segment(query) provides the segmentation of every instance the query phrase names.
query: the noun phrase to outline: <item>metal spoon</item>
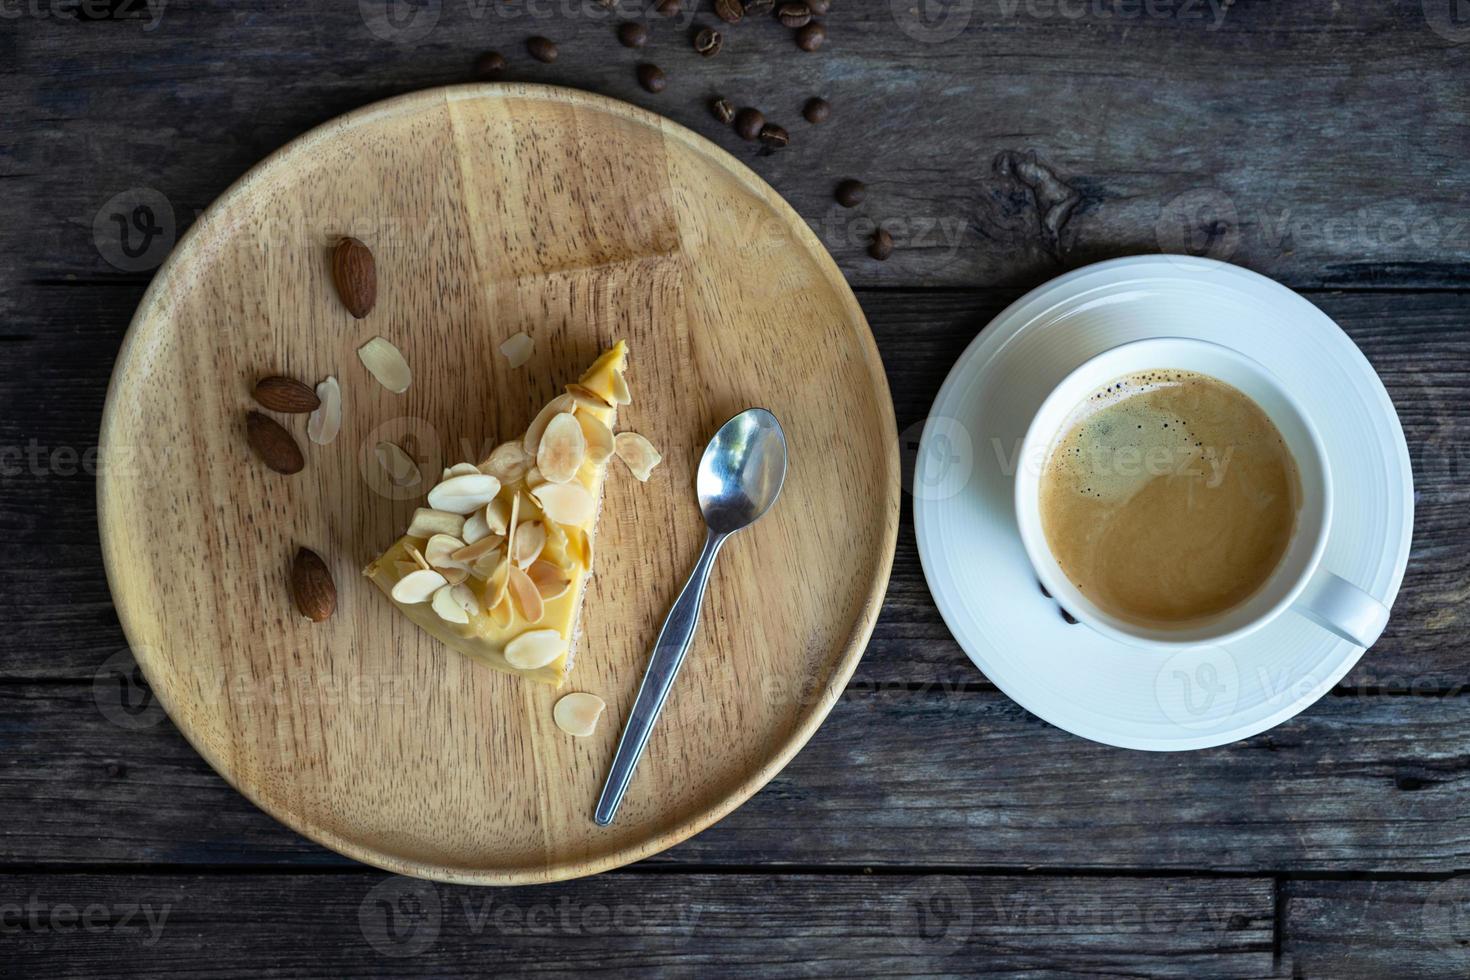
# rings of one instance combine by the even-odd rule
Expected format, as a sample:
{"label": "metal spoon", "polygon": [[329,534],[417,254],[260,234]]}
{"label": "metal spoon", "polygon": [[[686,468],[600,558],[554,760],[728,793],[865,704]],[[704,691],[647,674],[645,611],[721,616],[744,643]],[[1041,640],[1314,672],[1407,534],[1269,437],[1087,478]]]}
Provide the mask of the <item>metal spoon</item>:
{"label": "metal spoon", "polygon": [[654,646],[647,671],[621,737],[612,765],[594,814],[596,824],[606,826],[612,822],[692,640],[713,562],[726,538],[757,520],[772,506],[781,491],[788,461],[784,434],[776,418],[767,410],[753,407],[737,415],[722,426],[704,452],[697,472],[696,491],[709,534],[689,579],[672,606]]}

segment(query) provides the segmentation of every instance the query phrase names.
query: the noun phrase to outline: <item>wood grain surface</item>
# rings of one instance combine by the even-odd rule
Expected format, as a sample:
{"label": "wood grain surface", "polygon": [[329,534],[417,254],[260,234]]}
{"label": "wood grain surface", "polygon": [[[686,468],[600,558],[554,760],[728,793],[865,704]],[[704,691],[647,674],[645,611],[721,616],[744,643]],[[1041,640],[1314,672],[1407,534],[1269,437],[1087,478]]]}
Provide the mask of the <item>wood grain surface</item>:
{"label": "wood grain surface", "polygon": [[[393,871],[480,883],[518,883],[583,875],[647,856],[711,824],[760,788],[811,736],[860,658],[888,578],[899,507],[897,437],[881,365],[858,304],[814,236],[760,179],[696,136],[624,104],[555,88],[481,85],[426,92],[367,109],[304,136],[253,170],[204,216],[155,280],[123,345],[102,425],[99,506],[103,552],[122,622],[153,689],[197,749],[248,797],[306,835]],[[593,691],[610,704],[594,738],[573,741],[550,723],[557,691],[470,665],[417,630],[354,573],[398,535],[441,469],[519,435],[540,406],[618,338],[628,339],[634,404],[620,413],[620,427],[643,433],[667,456],[654,481],[641,485],[617,469],[607,490],[571,689]],[[782,499],[768,517],[730,543],[707,596],[703,628],[614,826],[597,828],[589,816],[660,623],[703,539],[692,479],[704,443],[727,417],[758,404],[782,419],[792,455]],[[239,431],[253,380],[277,373],[313,382],[332,373],[345,385],[343,433],[331,446],[308,446],[309,467],[293,479],[268,470],[252,455]],[[349,232],[375,248],[380,301],[366,319],[352,320],[334,294],[324,266],[329,244]],[[301,545],[323,554],[339,586],[338,613],[322,626],[297,617],[282,580],[284,565]],[[356,348],[380,334],[406,352],[416,382],[401,398],[380,387],[356,361]],[[424,475],[418,487],[395,487],[377,467],[374,449],[384,439],[410,448]],[[520,331],[535,339],[535,353],[524,369],[510,369],[498,346]]]}

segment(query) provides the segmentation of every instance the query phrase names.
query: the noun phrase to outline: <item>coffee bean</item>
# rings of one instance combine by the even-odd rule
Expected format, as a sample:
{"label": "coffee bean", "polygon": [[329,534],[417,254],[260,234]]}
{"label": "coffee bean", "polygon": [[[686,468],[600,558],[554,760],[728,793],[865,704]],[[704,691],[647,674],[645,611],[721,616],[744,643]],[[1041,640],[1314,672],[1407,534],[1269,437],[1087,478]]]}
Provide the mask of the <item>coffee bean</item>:
{"label": "coffee bean", "polygon": [[709,28],[699,31],[694,40],[694,48],[701,55],[709,57],[718,53],[722,45],[722,34],[718,31]]}
{"label": "coffee bean", "polygon": [[741,0],[716,0],[714,7],[715,12],[720,19],[731,24],[737,23],[742,19],[745,9]]}
{"label": "coffee bean", "polygon": [[772,148],[779,148],[787,146],[790,140],[788,131],[779,125],[768,123],[761,128],[758,135],[762,143]]}
{"label": "coffee bean", "polygon": [[868,251],[869,255],[876,260],[883,261],[889,258],[893,251],[893,240],[891,234],[886,230],[879,227],[873,234]]}
{"label": "coffee bean", "polygon": [[752,17],[763,16],[771,12],[775,4],[775,0],[749,0],[744,5],[744,12],[746,16]]}
{"label": "coffee bean", "polygon": [[830,8],[830,4],[829,0],[807,0],[807,5],[813,15],[818,16],[823,16],[827,14]]}
{"label": "coffee bean", "polygon": [[862,203],[866,196],[866,187],[863,182],[855,179],[846,179],[838,184],[835,191],[835,198],[844,208],[852,208]]}
{"label": "coffee bean", "polygon": [[776,10],[776,16],[783,26],[794,29],[806,26],[812,20],[812,13],[807,3],[794,0],[794,2],[784,2]]}
{"label": "coffee bean", "polygon": [[679,13],[681,9],[681,0],[660,0],[656,8],[658,13],[666,17],[670,17]]}
{"label": "coffee bean", "polygon": [[803,110],[803,116],[811,124],[819,124],[827,120],[830,114],[831,107],[828,101],[819,97],[812,97],[806,104]]}
{"label": "coffee bean", "polygon": [[556,61],[559,53],[557,45],[548,38],[541,36],[533,36],[527,40],[527,50],[533,58],[544,63],[551,63]]}
{"label": "coffee bean", "polygon": [[619,25],[617,32],[618,38],[622,45],[629,48],[641,48],[645,46],[648,40],[649,33],[646,25],[642,23],[633,21],[625,21]]}
{"label": "coffee bean", "polygon": [[717,98],[711,102],[710,106],[712,114],[723,124],[730,124],[735,117],[735,109],[733,104],[730,100],[723,98]]}
{"label": "coffee bean", "polygon": [[810,52],[815,51],[823,45],[827,36],[825,29],[821,23],[814,21],[799,29],[796,35],[796,44],[804,51]]}
{"label": "coffee bean", "polygon": [[649,92],[657,94],[665,90],[667,83],[667,79],[665,73],[655,65],[650,63],[642,63],[637,66],[637,75],[640,85]]}
{"label": "coffee bean", "polygon": [[737,133],[741,138],[750,141],[758,139],[765,124],[764,115],[757,109],[749,107],[741,109],[737,114],[734,121]]}
{"label": "coffee bean", "polygon": [[484,53],[477,58],[475,64],[475,75],[482,79],[488,79],[496,77],[502,73],[506,67],[506,59],[498,52],[490,51]]}

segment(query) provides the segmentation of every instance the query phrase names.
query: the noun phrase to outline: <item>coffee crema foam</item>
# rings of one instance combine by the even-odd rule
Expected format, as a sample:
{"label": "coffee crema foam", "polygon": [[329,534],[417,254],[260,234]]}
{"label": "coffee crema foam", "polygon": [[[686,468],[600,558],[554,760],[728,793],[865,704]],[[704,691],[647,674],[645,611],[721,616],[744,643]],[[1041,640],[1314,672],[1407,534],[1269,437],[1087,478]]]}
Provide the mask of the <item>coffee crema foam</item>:
{"label": "coffee crema foam", "polygon": [[1101,610],[1140,626],[1181,629],[1203,623],[1242,603],[1264,584],[1285,553],[1295,527],[1302,494],[1296,464],[1274,424],[1250,397],[1218,379],[1198,373],[1158,369],[1126,375],[1097,390],[1071,413],[1049,454],[1040,481],[1040,514],[1047,543],[1066,576]]}

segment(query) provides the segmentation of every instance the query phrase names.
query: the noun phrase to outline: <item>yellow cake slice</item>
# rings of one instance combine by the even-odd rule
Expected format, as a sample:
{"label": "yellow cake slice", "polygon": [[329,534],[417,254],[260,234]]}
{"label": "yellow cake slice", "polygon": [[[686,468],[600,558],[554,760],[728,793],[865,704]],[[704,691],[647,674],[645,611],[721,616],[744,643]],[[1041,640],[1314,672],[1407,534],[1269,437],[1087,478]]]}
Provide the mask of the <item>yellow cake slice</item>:
{"label": "yellow cake slice", "polygon": [[520,439],[499,445],[481,464],[461,463],[447,469],[403,535],[363,571],[411,621],[453,649],[490,667],[558,686],[571,668],[583,593],[593,565],[593,540],[607,469],[614,452],[614,429],[618,407],[631,401],[624,375],[627,347],[622,340],[602,354],[581,377],[543,407]]}

